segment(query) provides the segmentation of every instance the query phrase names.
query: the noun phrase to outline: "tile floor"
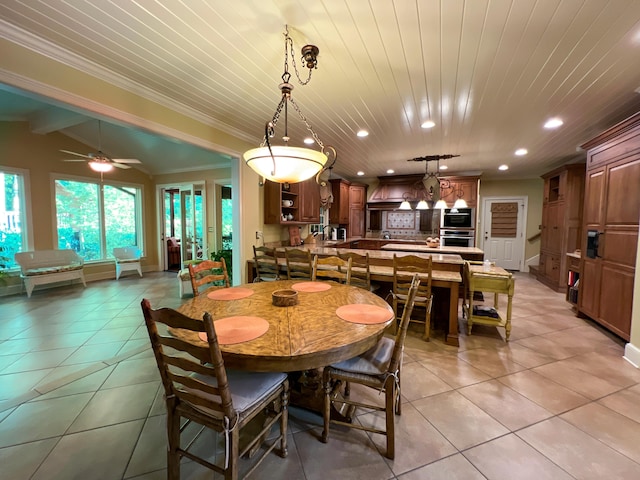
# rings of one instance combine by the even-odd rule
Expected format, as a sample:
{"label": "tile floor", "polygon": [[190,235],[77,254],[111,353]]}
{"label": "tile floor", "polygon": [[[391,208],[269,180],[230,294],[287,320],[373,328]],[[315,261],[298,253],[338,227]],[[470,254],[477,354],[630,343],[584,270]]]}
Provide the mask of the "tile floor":
{"label": "tile floor", "polygon": [[[573,315],[562,294],[555,293],[524,274],[517,274],[511,342],[505,344],[498,329],[478,326],[470,337],[462,332],[460,349],[446,346],[437,335],[427,344],[411,334],[407,340],[403,378],[403,414],[397,418],[397,458],[391,462],[377,452],[384,447],[384,439],[359,431],[332,427],[329,444],[319,442],[321,417],[291,407],[290,413],[289,456],[285,459],[272,455],[252,478],[405,480],[428,479],[640,479],[640,371],[622,359],[623,342],[592,324]],[[25,295],[0,298],[0,477],[4,479],[166,479],[165,460],[164,406],[156,366],[150,351],[139,305],[141,298],[149,298],[154,306],[177,307],[180,303],[175,273],[154,273],[108,281],[36,291],[30,300]],[[210,472],[189,461],[183,465],[183,479],[213,478]],[[203,436],[197,445],[215,457],[220,455],[220,443],[212,436]],[[357,418],[359,422],[380,423],[380,416],[365,413]],[[353,394],[378,395],[354,389]]]}

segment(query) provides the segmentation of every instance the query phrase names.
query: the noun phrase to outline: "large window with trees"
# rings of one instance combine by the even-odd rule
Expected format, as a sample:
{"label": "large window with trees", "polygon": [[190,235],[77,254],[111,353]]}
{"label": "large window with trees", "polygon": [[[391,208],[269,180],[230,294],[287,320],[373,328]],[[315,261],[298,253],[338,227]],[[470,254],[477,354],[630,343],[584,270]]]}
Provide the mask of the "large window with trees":
{"label": "large window with trees", "polygon": [[14,259],[15,253],[29,249],[27,221],[26,189],[28,188],[28,172],[18,169],[13,169],[0,166],[0,270],[18,267]]}
{"label": "large window with trees", "polygon": [[58,248],[70,248],[78,252],[87,261],[96,261],[113,258],[113,248],[131,246],[137,246],[142,249],[143,241],[142,214],[142,189],[138,186],[100,183],[63,179],[55,179],[55,186]]}

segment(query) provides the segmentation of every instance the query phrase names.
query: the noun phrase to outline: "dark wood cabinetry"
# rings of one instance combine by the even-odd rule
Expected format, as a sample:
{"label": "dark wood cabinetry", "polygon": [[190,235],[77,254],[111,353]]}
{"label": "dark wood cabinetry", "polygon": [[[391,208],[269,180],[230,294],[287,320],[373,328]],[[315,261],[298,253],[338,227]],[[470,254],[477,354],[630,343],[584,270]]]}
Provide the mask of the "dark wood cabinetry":
{"label": "dark wood cabinetry", "polygon": [[365,237],[365,216],[366,194],[366,185],[360,184],[351,184],[349,187],[349,216],[348,237]]}
{"label": "dark wood cabinetry", "polygon": [[544,180],[544,188],[542,222],[540,259],[537,277],[539,281],[558,291],[565,291],[567,287],[567,253],[573,252],[580,247],[585,176],[585,164],[573,164],[561,167],[542,176]]}
{"label": "dark wood cabinetry", "polygon": [[329,223],[334,224],[340,224],[345,225],[349,223],[349,190],[350,182],[342,179],[332,179],[330,182],[332,187],[333,201],[329,213]]}
{"label": "dark wood cabinetry", "polygon": [[319,187],[316,182],[314,177],[303,182],[291,184],[282,184],[269,181],[265,181],[264,190],[264,224],[272,224],[318,223],[320,216],[320,200]]}
{"label": "dark wood cabinetry", "polygon": [[581,146],[587,150],[587,171],[582,233],[581,237],[582,247],[578,303],[579,312],[590,317],[626,340],[630,340],[631,316],[640,212],[640,193],[638,189],[640,182],[640,112]]}
{"label": "dark wood cabinetry", "polygon": [[448,207],[453,207],[455,201],[460,198],[466,201],[468,208],[474,208],[477,206],[478,184],[479,177],[475,176],[471,177],[444,177],[441,182],[440,197],[443,200],[447,203]]}

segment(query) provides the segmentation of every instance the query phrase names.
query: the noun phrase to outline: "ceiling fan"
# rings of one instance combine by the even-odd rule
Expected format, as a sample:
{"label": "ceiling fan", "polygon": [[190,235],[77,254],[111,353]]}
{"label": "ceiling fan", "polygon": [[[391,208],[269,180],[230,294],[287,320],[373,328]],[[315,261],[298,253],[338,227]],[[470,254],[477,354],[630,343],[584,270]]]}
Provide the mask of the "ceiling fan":
{"label": "ceiling fan", "polygon": [[66,150],[59,150],[62,152],[82,158],[62,159],[66,162],[88,162],[89,166],[95,171],[100,172],[106,172],[111,171],[114,167],[122,169],[127,169],[132,168],[127,164],[141,164],[141,161],[136,159],[118,159],[110,157],[101,151],[101,122],[98,121],[98,134],[99,139],[98,144],[98,151],[93,153],[83,154]]}

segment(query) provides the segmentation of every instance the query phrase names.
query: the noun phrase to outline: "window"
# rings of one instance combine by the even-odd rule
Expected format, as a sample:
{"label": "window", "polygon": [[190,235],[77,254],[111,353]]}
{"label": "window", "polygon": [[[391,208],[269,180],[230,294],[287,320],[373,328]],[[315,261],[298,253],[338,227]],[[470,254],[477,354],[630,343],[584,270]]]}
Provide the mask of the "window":
{"label": "window", "polygon": [[142,191],[140,187],[111,184],[100,184],[91,182],[57,179],[55,185],[58,248],[71,248],[83,256],[85,261],[95,261],[113,258],[113,248],[131,246],[139,246],[142,250]]}
{"label": "window", "polygon": [[0,269],[18,268],[13,257],[15,253],[28,250],[30,244],[28,236],[29,217],[26,204],[28,181],[28,172],[23,170],[0,167]]}

